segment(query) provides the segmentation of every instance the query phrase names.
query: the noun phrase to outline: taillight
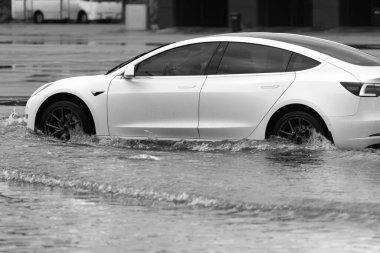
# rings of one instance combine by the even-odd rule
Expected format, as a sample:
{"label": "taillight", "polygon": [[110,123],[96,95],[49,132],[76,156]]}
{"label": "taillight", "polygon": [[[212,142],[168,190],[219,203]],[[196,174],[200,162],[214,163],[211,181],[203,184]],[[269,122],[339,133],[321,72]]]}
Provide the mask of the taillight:
{"label": "taillight", "polygon": [[364,83],[361,90],[360,96],[376,96],[376,97],[380,96],[380,84],[376,83]]}
{"label": "taillight", "polygon": [[359,96],[362,85],[362,83],[354,82],[341,82],[342,86],[348,90],[348,91],[357,96]]}
{"label": "taillight", "polygon": [[380,83],[368,83],[350,82],[341,82],[342,86],[348,90],[348,91],[357,96],[364,97],[376,97],[380,96]]}

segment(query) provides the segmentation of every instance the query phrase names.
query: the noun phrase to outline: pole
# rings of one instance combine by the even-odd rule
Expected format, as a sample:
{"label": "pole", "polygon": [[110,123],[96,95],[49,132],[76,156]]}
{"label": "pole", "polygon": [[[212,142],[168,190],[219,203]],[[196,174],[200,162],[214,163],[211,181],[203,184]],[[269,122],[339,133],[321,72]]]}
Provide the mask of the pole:
{"label": "pole", "polygon": [[24,12],[23,11],[24,16],[24,20],[25,22],[27,17],[26,16],[26,10],[27,12],[26,7],[26,1],[28,0],[24,0],[23,2]]}
{"label": "pole", "polygon": [[63,0],[60,0],[60,20],[62,20],[63,12],[62,14],[63,10]]}

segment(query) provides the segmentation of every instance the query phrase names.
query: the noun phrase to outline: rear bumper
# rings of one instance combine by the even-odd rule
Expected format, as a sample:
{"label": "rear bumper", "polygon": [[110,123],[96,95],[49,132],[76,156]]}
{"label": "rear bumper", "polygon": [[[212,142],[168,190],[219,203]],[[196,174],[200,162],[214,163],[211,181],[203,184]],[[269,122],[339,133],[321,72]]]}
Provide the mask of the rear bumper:
{"label": "rear bumper", "polygon": [[331,127],[330,128],[336,146],[345,149],[362,149],[373,145],[380,144],[380,106],[377,98],[361,98],[357,112],[354,116],[336,117],[329,117]]}

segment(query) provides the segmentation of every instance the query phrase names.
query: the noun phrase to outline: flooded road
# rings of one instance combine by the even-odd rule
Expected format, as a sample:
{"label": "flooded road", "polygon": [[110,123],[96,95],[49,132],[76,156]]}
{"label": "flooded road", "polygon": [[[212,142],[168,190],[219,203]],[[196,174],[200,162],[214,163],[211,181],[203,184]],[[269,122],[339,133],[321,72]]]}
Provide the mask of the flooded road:
{"label": "flooded road", "polygon": [[299,146],[276,139],[268,141],[208,142],[131,141],[113,138],[99,139],[94,137],[76,136],[70,142],[62,142],[26,132],[22,114],[2,118],[0,132],[0,227],[0,251],[77,252],[249,252],[255,250],[259,252],[378,252],[380,248],[380,153],[374,150],[356,151],[343,151],[337,149],[327,141],[317,136],[312,143]]}
{"label": "flooded road", "polygon": [[[213,142],[169,141],[135,141],[112,138],[99,139],[95,137],[75,136],[67,143],[26,132],[23,107],[0,106],[0,252],[275,252],[380,252],[380,152],[375,150],[353,151],[340,150],[318,135],[310,144],[296,145],[277,139],[266,141]],[[127,33],[118,25],[30,25],[12,24],[0,26],[0,97],[15,96],[28,96],[43,83],[70,76],[104,73],[109,68],[137,54],[161,44],[197,36],[193,34],[184,34],[141,32]],[[334,38],[346,43],[362,44],[369,41],[369,35],[358,37],[354,34],[343,36],[320,33],[321,37]],[[372,54],[380,56],[380,50],[367,50]],[[378,36],[371,42],[380,44]]]}

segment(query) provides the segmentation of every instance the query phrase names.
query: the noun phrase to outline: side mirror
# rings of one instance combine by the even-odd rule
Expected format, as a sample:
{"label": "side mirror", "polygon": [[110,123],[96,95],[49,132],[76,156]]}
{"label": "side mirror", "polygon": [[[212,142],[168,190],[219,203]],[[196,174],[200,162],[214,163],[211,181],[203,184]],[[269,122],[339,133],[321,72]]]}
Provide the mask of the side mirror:
{"label": "side mirror", "polygon": [[123,76],[126,79],[131,79],[135,77],[135,66],[131,66],[130,65],[126,66]]}

